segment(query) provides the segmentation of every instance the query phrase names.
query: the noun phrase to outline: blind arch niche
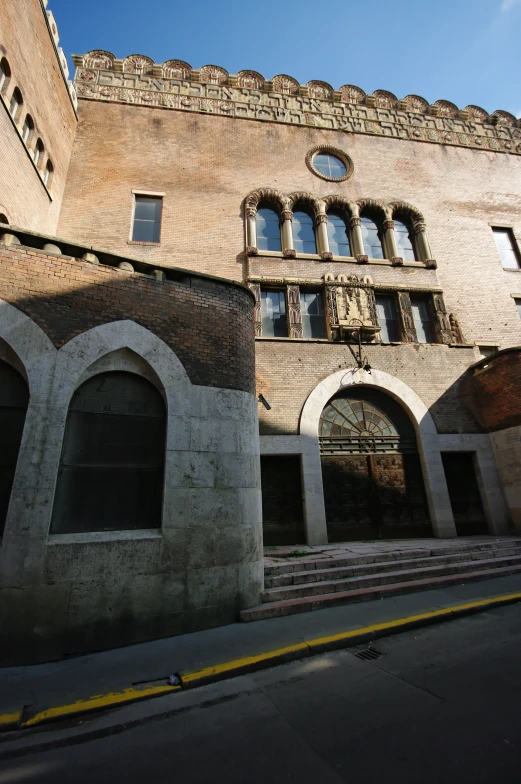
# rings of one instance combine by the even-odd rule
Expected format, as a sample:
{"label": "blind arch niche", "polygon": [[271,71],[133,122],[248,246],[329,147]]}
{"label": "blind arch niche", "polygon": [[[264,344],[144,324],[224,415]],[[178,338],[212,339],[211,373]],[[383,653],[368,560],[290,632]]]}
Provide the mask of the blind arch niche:
{"label": "blind arch niche", "polygon": [[68,411],[50,532],[55,534],[159,528],[161,524],[166,428],[166,407],[162,396],[153,384],[139,375],[124,371],[110,371],[95,375],[83,383],[73,395]]}

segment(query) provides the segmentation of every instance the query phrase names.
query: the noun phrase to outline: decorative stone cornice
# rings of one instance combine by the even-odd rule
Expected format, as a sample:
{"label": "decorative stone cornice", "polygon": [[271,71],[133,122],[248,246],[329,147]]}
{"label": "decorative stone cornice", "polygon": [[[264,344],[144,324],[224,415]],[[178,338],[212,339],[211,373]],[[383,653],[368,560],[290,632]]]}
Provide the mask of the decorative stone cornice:
{"label": "decorative stone cornice", "polygon": [[302,86],[290,76],[281,74],[268,81],[258,72],[244,70],[233,76],[220,66],[206,65],[197,71],[182,60],[168,60],[160,66],[144,55],[131,55],[120,61],[110,52],[96,50],[72,57],[77,68],[75,79],[77,93],[80,98],[134,104],[230,117],[307,126],[331,130],[463,147],[521,155],[521,122],[508,112],[499,109],[490,114],[479,107],[470,105],[461,110],[449,101],[439,100],[430,105],[421,96],[409,95],[400,100],[389,91],[377,90],[371,95],[352,85],[345,85],[336,90],[325,82],[313,80]]}

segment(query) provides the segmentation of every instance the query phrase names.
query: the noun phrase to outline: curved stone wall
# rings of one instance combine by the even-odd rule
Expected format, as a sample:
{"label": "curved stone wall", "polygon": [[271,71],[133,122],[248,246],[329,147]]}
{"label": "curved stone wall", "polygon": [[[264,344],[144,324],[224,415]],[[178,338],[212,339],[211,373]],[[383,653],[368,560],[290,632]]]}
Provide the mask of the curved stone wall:
{"label": "curved stone wall", "polygon": [[[28,382],[30,397],[0,553],[0,662],[21,664],[50,659],[66,654],[117,646],[236,621],[240,609],[259,603],[263,583],[259,451],[257,403],[253,393],[253,297],[243,286],[182,271],[189,283],[128,271],[59,254],[57,242],[55,252],[20,244],[6,236],[10,246],[0,245],[0,359],[16,367]],[[76,389],[89,377],[108,371],[132,372],[147,378],[161,392],[167,411],[165,463],[161,528],[145,530],[107,530],[83,533],[49,534],[69,403]],[[29,242],[29,237],[18,233],[17,238]]]}

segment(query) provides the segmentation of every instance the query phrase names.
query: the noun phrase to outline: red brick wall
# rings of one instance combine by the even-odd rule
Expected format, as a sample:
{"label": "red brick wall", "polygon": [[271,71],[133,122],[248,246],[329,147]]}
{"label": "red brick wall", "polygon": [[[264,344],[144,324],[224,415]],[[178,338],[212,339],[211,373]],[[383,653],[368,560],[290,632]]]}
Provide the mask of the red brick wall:
{"label": "red brick wall", "polygon": [[461,393],[469,409],[486,431],[494,431],[521,425],[521,400],[519,392],[521,388],[521,348],[501,352],[496,355],[483,360],[466,374],[461,386]]}
{"label": "red brick wall", "polygon": [[186,284],[156,280],[144,274],[126,272],[110,266],[94,265],[65,256],[58,257],[30,247],[0,245],[0,289],[4,300],[15,306],[33,319],[58,347],[90,328],[116,320],[131,319],[156,334],[175,351],[194,384],[254,391],[253,299],[248,290],[227,283],[187,275]]}
{"label": "red brick wall", "polygon": [[[51,234],[56,231],[77,121],[47,24],[45,12],[39,0],[0,0],[0,57],[7,57],[12,73],[11,79],[4,96],[0,100],[0,212],[5,213],[12,224],[20,227]],[[48,193],[32,161],[32,151],[39,136],[45,145],[45,153],[39,162],[40,168],[44,167],[49,156],[55,169]],[[22,91],[24,103],[15,128],[8,112],[8,106],[15,86]],[[17,129],[21,129],[27,112],[33,117],[35,129],[29,142],[30,155]]]}

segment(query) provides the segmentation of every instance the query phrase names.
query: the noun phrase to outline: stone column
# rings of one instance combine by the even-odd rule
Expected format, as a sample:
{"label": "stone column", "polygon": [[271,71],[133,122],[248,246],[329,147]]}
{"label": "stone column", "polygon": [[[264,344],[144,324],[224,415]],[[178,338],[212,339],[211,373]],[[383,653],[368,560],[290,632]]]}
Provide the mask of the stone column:
{"label": "stone column", "polygon": [[281,212],[282,226],[282,247],[284,258],[296,258],[296,252],[293,245],[292,220],[293,214],[291,210],[286,209]]}
{"label": "stone column", "polygon": [[416,252],[418,260],[427,262],[432,259],[432,255],[426,232],[426,226],[424,222],[420,221],[416,221],[413,225],[413,229],[415,234]]}
{"label": "stone column", "polygon": [[391,260],[393,264],[399,265],[403,264],[403,260],[399,256],[396,241],[394,230],[394,221],[390,219],[386,219],[383,224],[384,232],[384,250],[386,257]]}
{"label": "stone column", "polygon": [[315,216],[317,250],[317,252],[323,260],[332,260],[332,253],[330,252],[327,231],[327,215],[324,213],[317,213]]}
{"label": "stone column", "polygon": [[359,215],[353,215],[350,219],[351,237],[351,252],[353,257],[357,257],[365,255],[361,230],[361,220]]}
{"label": "stone column", "polygon": [[258,255],[256,228],[256,209],[247,206],[246,211],[246,235],[247,255]]}

